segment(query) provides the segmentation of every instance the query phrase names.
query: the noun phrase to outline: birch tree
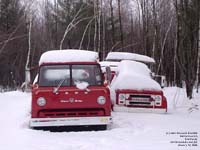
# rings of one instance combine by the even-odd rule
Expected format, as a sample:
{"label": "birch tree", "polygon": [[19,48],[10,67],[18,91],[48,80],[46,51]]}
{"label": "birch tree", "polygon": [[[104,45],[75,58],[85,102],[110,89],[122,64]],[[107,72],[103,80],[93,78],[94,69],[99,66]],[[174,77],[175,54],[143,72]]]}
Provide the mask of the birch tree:
{"label": "birch tree", "polygon": [[25,91],[29,91],[30,85],[29,85],[31,80],[30,75],[30,69],[29,65],[30,61],[31,49],[31,39],[32,25],[32,16],[30,16],[29,21],[29,25],[28,40],[28,52],[26,61],[25,70]]}

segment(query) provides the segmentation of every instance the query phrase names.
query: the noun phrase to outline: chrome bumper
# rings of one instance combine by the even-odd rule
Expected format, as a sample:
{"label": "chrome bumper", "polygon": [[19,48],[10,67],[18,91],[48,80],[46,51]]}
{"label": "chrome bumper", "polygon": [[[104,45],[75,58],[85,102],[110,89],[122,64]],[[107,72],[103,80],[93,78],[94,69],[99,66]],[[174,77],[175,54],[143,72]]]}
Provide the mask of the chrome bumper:
{"label": "chrome bumper", "polygon": [[119,112],[134,112],[138,113],[136,112],[141,113],[166,113],[167,111],[167,109],[165,108],[142,108],[132,107],[118,106],[116,104],[113,108],[114,111]]}
{"label": "chrome bumper", "polygon": [[107,125],[111,123],[112,121],[112,120],[111,116],[107,116],[105,117],[78,117],[62,118],[31,118],[29,125],[31,127],[39,127],[62,126],[74,126],[91,125]]}

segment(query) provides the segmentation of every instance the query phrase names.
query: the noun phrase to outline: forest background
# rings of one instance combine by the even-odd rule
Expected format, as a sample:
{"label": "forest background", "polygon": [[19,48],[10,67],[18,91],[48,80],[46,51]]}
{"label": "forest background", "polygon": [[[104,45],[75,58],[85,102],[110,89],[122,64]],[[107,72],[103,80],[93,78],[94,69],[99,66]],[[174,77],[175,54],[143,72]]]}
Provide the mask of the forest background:
{"label": "forest background", "polygon": [[185,86],[187,90],[187,96],[192,99],[192,91],[194,87],[198,87],[199,83],[200,34],[200,0],[0,0],[0,83],[1,89],[5,88],[14,89],[20,86],[25,80],[25,72],[31,69],[31,77],[34,78],[40,55],[47,50],[64,49],[80,49],[91,50],[99,52],[102,60],[106,57],[107,53],[113,51],[132,52],[149,56],[155,59],[156,63],[153,67],[153,71],[157,74],[165,75],[169,86]]}

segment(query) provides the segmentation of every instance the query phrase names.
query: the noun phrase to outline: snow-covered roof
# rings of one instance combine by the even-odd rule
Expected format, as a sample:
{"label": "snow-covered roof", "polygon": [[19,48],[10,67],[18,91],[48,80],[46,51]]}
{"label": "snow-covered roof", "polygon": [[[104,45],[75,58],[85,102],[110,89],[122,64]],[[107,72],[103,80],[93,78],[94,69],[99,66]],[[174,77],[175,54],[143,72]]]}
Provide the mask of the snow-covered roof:
{"label": "snow-covered roof", "polygon": [[115,71],[116,73],[118,66],[119,62],[107,61],[101,61],[100,64],[103,72],[105,72],[105,68],[108,67],[112,68],[111,69],[111,71]]}
{"label": "snow-covered roof", "polygon": [[111,89],[113,90],[122,89],[126,89],[143,90],[161,90],[161,88],[159,84],[154,80],[151,78],[150,74],[150,70],[145,64],[138,62],[126,60],[124,60],[120,62],[118,66],[118,71],[116,75],[112,81],[111,85]]}
{"label": "snow-covered roof", "polygon": [[39,61],[39,65],[41,65],[43,63],[49,63],[56,62],[54,63],[71,62],[97,62],[99,60],[98,53],[96,52],[84,50],[67,49],[65,50],[54,50],[48,51],[42,54]]}
{"label": "snow-covered roof", "polygon": [[155,63],[155,60],[152,58],[145,55],[138,54],[134,53],[124,52],[109,52],[106,58],[107,61],[113,61],[128,60],[132,60],[141,62],[150,63]]}

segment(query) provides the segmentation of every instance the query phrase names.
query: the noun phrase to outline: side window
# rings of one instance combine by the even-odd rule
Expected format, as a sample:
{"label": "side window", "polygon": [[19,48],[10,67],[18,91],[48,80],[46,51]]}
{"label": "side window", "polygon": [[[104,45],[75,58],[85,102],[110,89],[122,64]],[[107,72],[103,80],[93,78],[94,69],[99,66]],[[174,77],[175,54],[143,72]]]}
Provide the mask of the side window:
{"label": "side window", "polygon": [[94,67],[94,71],[95,75],[93,76],[95,76],[96,84],[98,85],[102,85],[102,76],[100,68],[96,65]]}

